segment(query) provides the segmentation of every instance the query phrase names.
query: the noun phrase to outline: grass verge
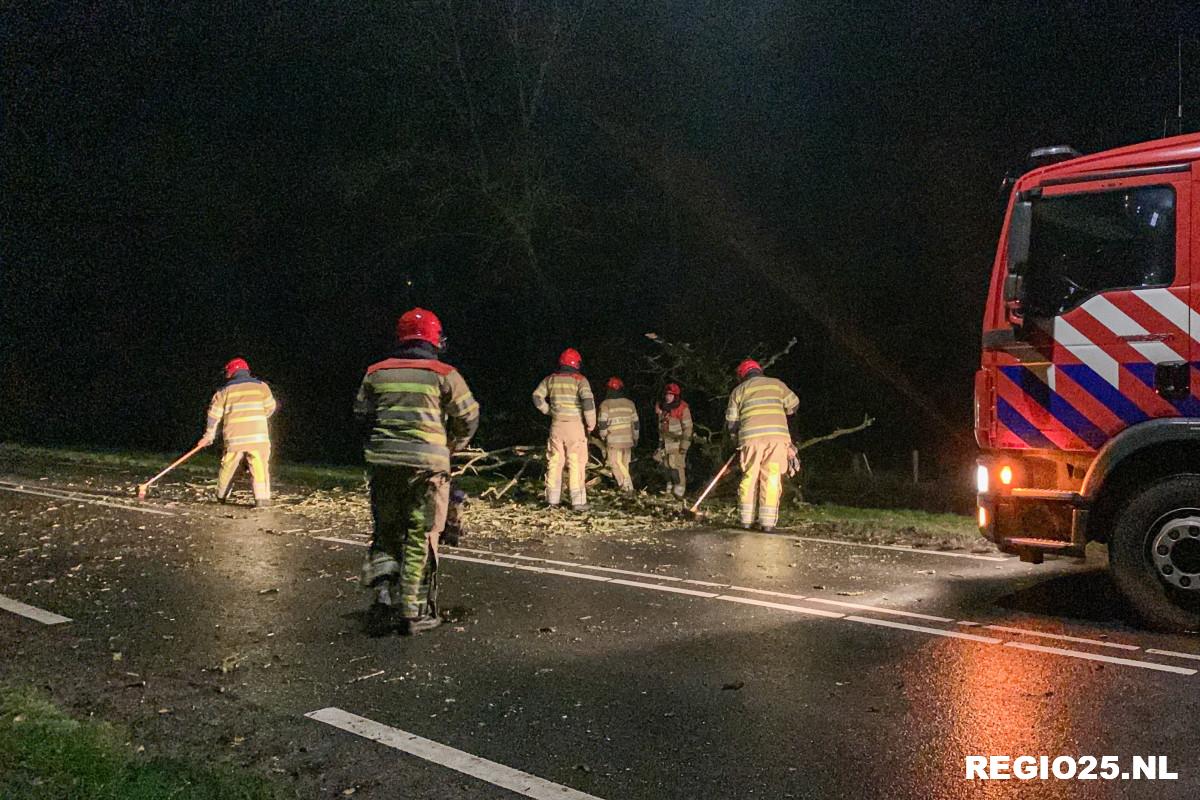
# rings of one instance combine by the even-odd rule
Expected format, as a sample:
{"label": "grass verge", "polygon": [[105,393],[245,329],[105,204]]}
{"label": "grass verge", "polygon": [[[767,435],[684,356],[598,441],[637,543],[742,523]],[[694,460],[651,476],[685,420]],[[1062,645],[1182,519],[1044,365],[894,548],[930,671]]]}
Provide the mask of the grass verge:
{"label": "grass verge", "polygon": [[228,768],[195,765],[175,760],[142,757],[134,752],[118,729],[106,723],[74,720],[39,693],[28,690],[0,689],[0,798],[7,800],[200,800],[277,800],[284,795],[261,777]]}

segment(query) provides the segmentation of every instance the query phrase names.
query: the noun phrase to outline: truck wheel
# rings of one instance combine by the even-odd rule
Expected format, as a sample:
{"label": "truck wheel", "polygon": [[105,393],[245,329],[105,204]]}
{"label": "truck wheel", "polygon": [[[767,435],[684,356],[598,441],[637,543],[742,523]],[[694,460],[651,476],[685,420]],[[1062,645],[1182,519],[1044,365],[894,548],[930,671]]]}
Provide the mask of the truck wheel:
{"label": "truck wheel", "polygon": [[1200,475],[1184,474],[1162,480],[1137,493],[1117,515],[1109,544],[1110,567],[1116,584],[1143,620],[1153,627],[1170,631],[1200,631]]}

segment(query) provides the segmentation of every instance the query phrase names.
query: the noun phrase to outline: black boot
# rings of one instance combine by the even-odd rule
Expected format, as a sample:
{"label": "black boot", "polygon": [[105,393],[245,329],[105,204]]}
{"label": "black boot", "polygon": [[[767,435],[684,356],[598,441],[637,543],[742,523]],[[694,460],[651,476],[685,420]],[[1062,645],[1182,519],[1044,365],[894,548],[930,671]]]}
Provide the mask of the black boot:
{"label": "black boot", "polygon": [[432,630],[440,626],[443,622],[440,616],[432,615],[425,615],[415,618],[404,618],[401,628],[401,634],[410,636]]}
{"label": "black boot", "polygon": [[369,636],[375,637],[384,636],[392,632],[395,622],[390,589],[387,581],[381,581],[375,584],[373,601],[366,613],[366,631]]}

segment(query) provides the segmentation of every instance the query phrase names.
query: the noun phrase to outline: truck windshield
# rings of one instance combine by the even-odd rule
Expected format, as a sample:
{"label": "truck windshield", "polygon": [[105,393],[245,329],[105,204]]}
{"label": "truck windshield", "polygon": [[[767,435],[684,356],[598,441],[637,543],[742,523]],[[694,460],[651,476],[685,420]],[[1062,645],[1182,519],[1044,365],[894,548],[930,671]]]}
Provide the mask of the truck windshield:
{"label": "truck windshield", "polygon": [[1033,201],[1029,254],[1025,269],[1025,307],[1032,316],[1055,316],[1074,307],[1090,296],[1106,290],[1170,285],[1175,275],[1175,192],[1171,186],[1145,186],[1115,190],[1041,197]]}

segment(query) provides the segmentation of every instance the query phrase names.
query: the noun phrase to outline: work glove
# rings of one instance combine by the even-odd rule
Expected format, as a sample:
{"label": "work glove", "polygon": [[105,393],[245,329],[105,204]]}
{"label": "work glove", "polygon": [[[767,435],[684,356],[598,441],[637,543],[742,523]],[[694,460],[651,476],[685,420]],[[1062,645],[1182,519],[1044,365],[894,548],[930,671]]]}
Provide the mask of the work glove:
{"label": "work glove", "polygon": [[798,456],[798,451],[794,445],[789,445],[788,454],[788,476],[793,477],[799,473],[801,466]]}
{"label": "work glove", "polygon": [[202,448],[206,448],[212,445],[214,442],[213,438],[207,435],[200,437],[195,447]]}

